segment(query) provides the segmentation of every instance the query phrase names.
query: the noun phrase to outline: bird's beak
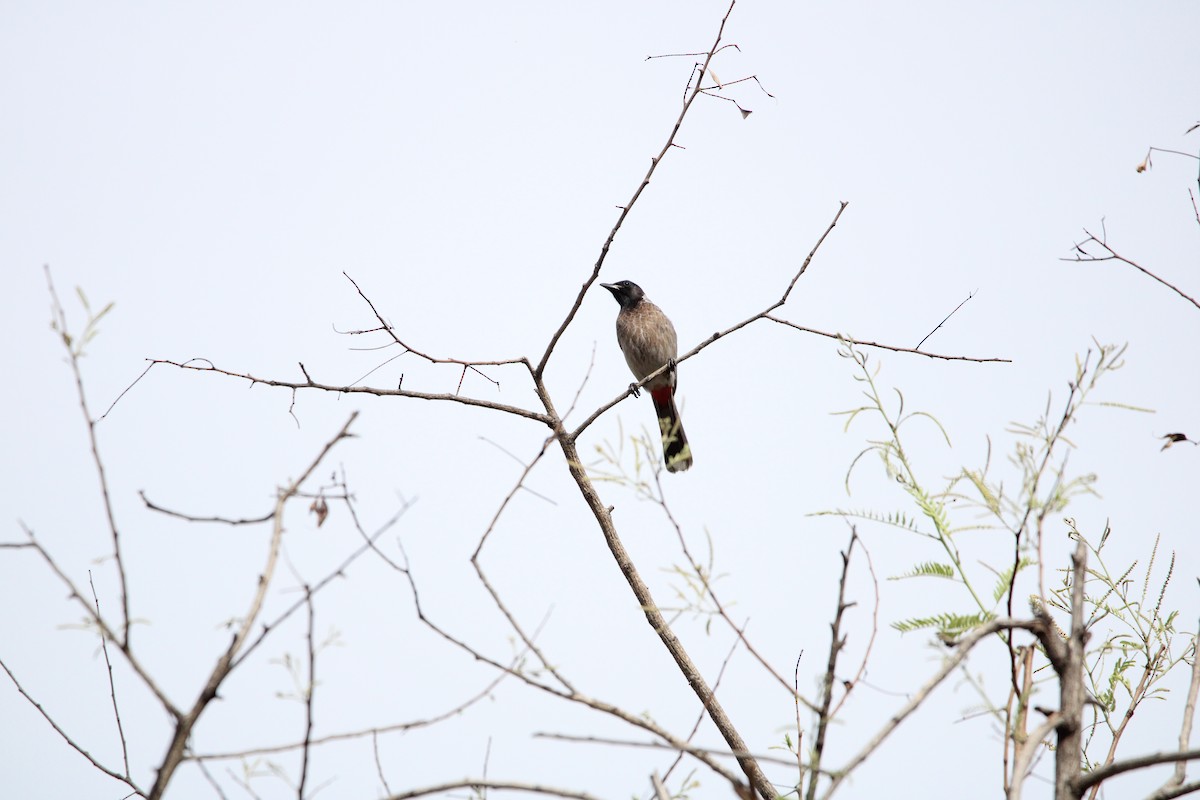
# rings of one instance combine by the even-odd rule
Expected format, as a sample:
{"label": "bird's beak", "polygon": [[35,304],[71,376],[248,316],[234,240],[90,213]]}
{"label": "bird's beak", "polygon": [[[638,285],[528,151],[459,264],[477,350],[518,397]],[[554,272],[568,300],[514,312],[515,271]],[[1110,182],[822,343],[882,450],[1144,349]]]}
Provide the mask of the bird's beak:
{"label": "bird's beak", "polygon": [[615,284],[601,283],[600,285],[605,288],[611,292],[615,293],[620,289]]}

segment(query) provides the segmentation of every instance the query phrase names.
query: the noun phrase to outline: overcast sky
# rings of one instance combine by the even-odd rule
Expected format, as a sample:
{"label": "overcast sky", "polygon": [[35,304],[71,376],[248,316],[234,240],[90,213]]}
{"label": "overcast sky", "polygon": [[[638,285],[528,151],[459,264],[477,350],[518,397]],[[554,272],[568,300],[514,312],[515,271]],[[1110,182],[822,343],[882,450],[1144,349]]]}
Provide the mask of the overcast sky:
{"label": "overcast sky", "polygon": [[[91,569],[105,614],[116,614],[119,595],[97,483],[72,377],[53,333],[43,266],[48,264],[74,329],[83,325],[77,286],[96,308],[115,301],[81,365],[94,416],[104,412],[153,359],[205,358],[222,368],[272,378],[350,385],[397,353],[342,333],[378,325],[345,272],[413,347],[436,356],[489,360],[540,356],[677,116],[694,57],[647,59],[711,46],[725,2],[604,3],[4,3],[0,12],[0,242],[8,387],[0,420],[3,543],[23,541],[22,520],[83,586]],[[780,315],[813,328],[911,348],[970,296],[922,350],[1013,361],[970,364],[871,350],[881,388],[941,420],[953,443],[948,449],[930,426],[912,428],[911,452],[932,487],[992,454],[993,476],[1013,486],[1011,423],[1059,413],[1076,358],[1099,343],[1129,343],[1125,368],[1103,381],[1094,398],[1154,409],[1153,415],[1092,406],[1072,430],[1071,473],[1098,475],[1097,493],[1067,510],[1089,538],[1112,524],[1109,569],[1145,568],[1156,536],[1179,557],[1165,603],[1195,630],[1200,547],[1192,501],[1200,478],[1200,447],[1160,449],[1159,435],[1180,430],[1200,439],[1200,310],[1126,265],[1063,262],[1086,228],[1195,298],[1200,296],[1200,226],[1186,190],[1196,187],[1196,160],[1158,153],[1148,173],[1135,171],[1150,146],[1197,152],[1200,6],[1195,3],[740,3],[734,9],[714,71],[721,81],[758,76],[725,92],[753,114],[702,96],[608,254],[603,280],[633,279],[673,318],[683,350],[776,301],[840,204],[850,204]],[[546,431],[537,423],[448,403],[299,392],[287,391],[158,366],[97,427],[125,549],[137,645],[174,700],[188,707],[252,595],[268,529],[189,525],[146,511],[136,494],[190,514],[250,517],[269,512],[275,487],[298,475],[355,409],[357,438],[339,445],[316,479],[344,468],[368,531],[416,499],[384,544],[403,540],[429,615],[502,662],[516,647],[467,560]],[[812,694],[822,671],[846,525],[811,513],[837,508],[916,511],[867,458],[845,492],[846,468],[881,427],[833,415],[861,403],[855,372],[831,340],[759,322],[681,366],[678,397],[696,461],[689,473],[664,476],[668,502],[697,553],[711,540],[721,593],[775,667]],[[482,561],[516,616],[538,641],[579,689],[687,735],[699,708],[644,619],[553,449],[499,523]],[[338,638],[319,658],[316,732],[326,734],[434,716],[482,690],[496,675],[420,626],[404,580],[378,558],[362,560],[318,600],[316,629]],[[380,759],[391,791],[481,774],[565,786],[607,797],[649,796],[649,773],[669,766],[671,754],[533,739],[535,731],[647,739],[647,735],[507,680],[488,699],[441,726],[380,738]],[[0,549],[0,655],[31,693],[101,761],[121,764],[103,660],[61,585],[31,551]],[[896,634],[892,620],[969,606],[960,587],[883,580],[942,554],[912,534],[862,525],[884,596],[872,662],[831,737],[831,767],[843,762],[938,664],[928,633]],[[864,798],[895,790],[898,773],[913,797],[1000,796],[1000,739],[969,687],[949,682],[842,790]],[[290,742],[302,737],[303,712],[285,658],[303,655],[303,624],[281,631],[225,687],[192,741],[202,753]],[[122,798],[126,791],[73,752],[5,678],[0,684],[0,734],[5,792],[14,797]],[[596,287],[558,346],[546,374],[560,413],[577,397],[576,424],[630,381],[612,331],[617,305]],[[330,571],[359,540],[340,506],[320,530],[300,502],[292,509],[272,612]],[[676,604],[678,545],[660,510],[619,485],[601,484],[631,554],[663,605]],[[795,718],[790,698],[739,649],[719,693],[754,751],[778,747]],[[134,772],[145,785],[167,742],[167,718],[118,661],[118,688]],[[369,739],[319,749],[311,783],[326,797],[382,797]],[[1140,711],[1121,749],[1125,756],[1175,745],[1183,674],[1166,700]],[[407,356],[388,363],[362,382],[430,392],[455,392],[460,372]],[[613,408],[580,439],[581,454],[620,444],[654,422],[646,397]],[[228,797],[296,795],[264,760],[213,765]],[[685,613],[676,629],[711,682],[733,643],[729,629]],[[538,403],[519,367],[496,367],[462,381],[462,394],[535,409]],[[870,631],[872,582],[860,563],[852,578],[848,674]],[[1003,533],[974,533],[962,546],[973,564],[1009,551]],[[180,770],[172,797],[218,796],[191,765]],[[971,659],[1003,703],[1002,650]],[[1065,525],[1047,529],[1047,568],[1065,564]],[[719,779],[700,768],[692,797],[729,796]],[[294,780],[295,753],[273,759]]]}

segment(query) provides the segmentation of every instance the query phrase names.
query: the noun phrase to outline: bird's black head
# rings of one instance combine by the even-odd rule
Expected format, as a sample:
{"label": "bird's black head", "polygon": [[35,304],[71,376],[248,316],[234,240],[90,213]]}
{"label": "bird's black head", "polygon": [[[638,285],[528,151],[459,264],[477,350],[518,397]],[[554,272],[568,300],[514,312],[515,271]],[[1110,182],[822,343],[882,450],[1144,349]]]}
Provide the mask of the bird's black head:
{"label": "bird's black head", "polygon": [[623,280],[612,284],[605,283],[599,284],[609,290],[622,308],[629,308],[634,306],[644,298],[644,292],[638,285],[628,280]]}

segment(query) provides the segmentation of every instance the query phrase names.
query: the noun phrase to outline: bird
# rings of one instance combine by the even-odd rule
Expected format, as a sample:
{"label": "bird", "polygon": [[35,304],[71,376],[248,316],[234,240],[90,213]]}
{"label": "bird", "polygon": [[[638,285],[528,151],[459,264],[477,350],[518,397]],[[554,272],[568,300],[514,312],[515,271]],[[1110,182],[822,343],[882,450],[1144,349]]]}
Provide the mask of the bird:
{"label": "bird", "polygon": [[[657,416],[664,449],[664,462],[668,472],[681,472],[692,466],[693,458],[674,399],[677,381],[675,362],[678,353],[677,334],[671,322],[661,309],[647,298],[642,288],[628,280],[600,284],[611,293],[621,307],[616,320],[617,341],[632,372],[639,383],[665,365],[671,365],[644,386],[649,391]],[[634,394],[638,394],[635,383]]]}

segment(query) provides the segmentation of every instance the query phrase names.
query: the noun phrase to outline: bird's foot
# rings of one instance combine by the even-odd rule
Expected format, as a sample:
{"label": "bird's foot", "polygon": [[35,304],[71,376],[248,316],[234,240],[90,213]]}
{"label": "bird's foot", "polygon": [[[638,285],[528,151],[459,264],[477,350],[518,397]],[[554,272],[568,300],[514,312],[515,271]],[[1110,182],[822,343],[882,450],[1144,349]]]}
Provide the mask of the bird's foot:
{"label": "bird's foot", "polygon": [[640,396],[640,390],[638,385],[636,382],[629,385],[629,391],[635,398]]}

